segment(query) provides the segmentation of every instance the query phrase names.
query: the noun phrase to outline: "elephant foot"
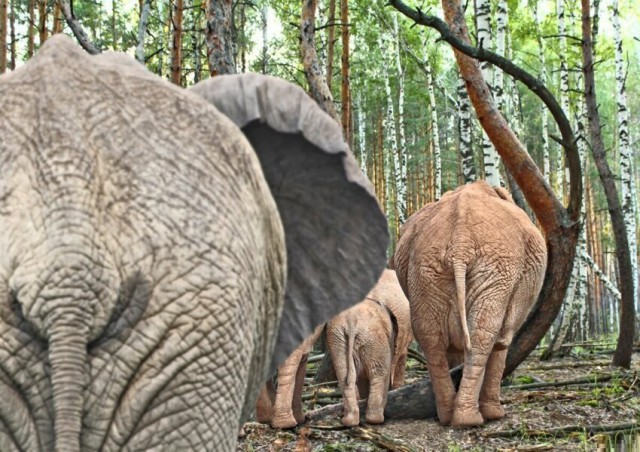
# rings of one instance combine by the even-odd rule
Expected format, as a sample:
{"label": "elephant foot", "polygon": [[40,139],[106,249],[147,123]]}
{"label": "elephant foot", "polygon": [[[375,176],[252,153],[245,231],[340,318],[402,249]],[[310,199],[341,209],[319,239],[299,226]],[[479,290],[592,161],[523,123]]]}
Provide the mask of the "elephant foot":
{"label": "elephant foot", "polygon": [[300,412],[294,412],[293,415],[298,425],[300,424],[304,424],[306,420],[306,417],[304,413]]}
{"label": "elephant foot", "polygon": [[270,423],[273,428],[283,429],[287,429],[297,427],[298,423],[292,414],[282,416],[274,416]]}
{"label": "elephant foot", "polygon": [[450,424],[454,427],[467,427],[483,425],[484,421],[483,417],[480,412],[476,409],[477,410],[455,410]]}
{"label": "elephant foot", "polygon": [[437,407],[437,413],[438,419],[441,425],[450,425],[453,415],[453,407],[447,407],[449,406],[445,407]]}
{"label": "elephant foot", "polygon": [[366,422],[370,424],[380,424],[384,422],[384,411],[382,410],[367,410],[366,415]]}
{"label": "elephant foot", "polygon": [[351,412],[344,414],[341,421],[342,425],[346,426],[347,427],[354,427],[358,425],[359,423],[359,412],[355,411],[357,412]]}
{"label": "elephant foot", "polygon": [[488,402],[486,403],[480,403],[480,412],[484,420],[492,420],[499,419],[505,416],[505,410],[498,401],[498,403],[492,402]]}

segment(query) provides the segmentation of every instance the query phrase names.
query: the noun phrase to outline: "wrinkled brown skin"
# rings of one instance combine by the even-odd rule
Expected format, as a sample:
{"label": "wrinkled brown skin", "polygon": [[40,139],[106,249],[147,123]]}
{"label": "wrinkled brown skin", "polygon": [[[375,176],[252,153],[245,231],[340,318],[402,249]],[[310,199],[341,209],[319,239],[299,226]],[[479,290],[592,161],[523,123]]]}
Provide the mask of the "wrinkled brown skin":
{"label": "wrinkled brown skin", "polygon": [[333,318],[327,325],[325,331],[327,349],[331,356],[342,393],[344,407],[342,424],[346,426],[358,425],[360,417],[357,399],[368,398],[366,412],[366,422],[373,424],[383,423],[388,390],[390,386],[396,388],[404,382],[404,370],[409,344],[413,338],[410,329],[409,304],[398,283],[394,272],[386,269],[377,284],[364,301]]}
{"label": "wrinkled brown skin", "polygon": [[313,346],[322,333],[324,325],[320,325],[278,368],[277,387],[275,391],[270,380],[263,386],[256,404],[256,421],[263,423],[270,423],[273,428],[291,428],[305,422],[305,416],[302,409],[302,393],[308,357]]}
{"label": "wrinkled brown skin", "polygon": [[[541,288],[547,261],[545,241],[523,211],[516,206],[504,189],[490,187],[485,181],[478,181],[447,193],[437,202],[426,206],[409,219],[403,228],[393,260],[400,284],[410,300],[413,332],[425,352],[430,377],[435,391],[438,417],[442,425],[471,426],[504,416],[504,410],[500,404],[500,383],[507,351],[514,334],[523,323]],[[465,308],[471,348],[467,351],[458,308],[453,265],[454,261],[465,265]],[[463,377],[457,395],[449,374],[449,359],[456,359],[450,354],[465,351]]]}

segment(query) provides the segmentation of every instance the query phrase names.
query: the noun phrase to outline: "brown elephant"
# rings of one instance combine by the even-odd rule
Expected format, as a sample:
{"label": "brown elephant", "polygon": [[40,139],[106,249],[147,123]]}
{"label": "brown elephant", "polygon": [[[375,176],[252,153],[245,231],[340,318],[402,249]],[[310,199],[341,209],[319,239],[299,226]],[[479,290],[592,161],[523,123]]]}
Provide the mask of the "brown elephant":
{"label": "brown elephant", "polygon": [[[541,234],[503,188],[493,188],[482,180],[447,193],[438,201],[427,205],[411,217],[404,226],[392,262],[401,285],[410,300],[413,332],[426,354],[428,369],[435,393],[438,416],[441,423],[462,426],[480,425],[486,420],[501,418],[505,414],[500,402],[500,386],[507,350],[515,333],[523,323],[541,288],[547,261],[545,242]],[[464,372],[457,395],[449,373],[448,354],[464,351]]]}
{"label": "brown elephant", "polygon": [[374,288],[361,303],[338,315],[328,322],[325,328],[325,333],[327,348],[331,356],[343,397],[344,408],[342,424],[346,426],[356,426],[360,419],[357,399],[368,397],[366,416],[367,422],[375,424],[384,422],[384,412],[389,386],[396,388],[404,382],[404,373],[409,343],[412,339],[409,304],[400,287],[395,272],[386,269]]}
{"label": "brown elephant", "polygon": [[275,391],[271,380],[264,385],[260,393],[256,406],[256,420],[261,423],[270,423],[273,428],[291,428],[306,421],[302,408],[302,392],[306,370],[307,359],[314,344],[322,333],[324,325],[319,325],[310,336],[306,338],[300,346],[278,367],[277,384]]}

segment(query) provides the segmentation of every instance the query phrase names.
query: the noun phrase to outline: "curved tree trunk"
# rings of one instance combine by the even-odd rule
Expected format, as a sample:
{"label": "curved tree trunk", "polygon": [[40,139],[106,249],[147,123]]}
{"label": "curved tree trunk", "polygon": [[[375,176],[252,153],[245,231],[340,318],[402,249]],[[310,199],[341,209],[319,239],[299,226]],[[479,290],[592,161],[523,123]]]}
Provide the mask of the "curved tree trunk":
{"label": "curved tree trunk", "polygon": [[[70,5],[69,0],[57,0],[59,3],[66,21],[69,27],[79,43],[89,54],[97,54],[101,53],[101,49],[97,48],[91,41],[78,20],[74,16]],[[41,12],[41,24],[44,29],[41,28],[41,46],[43,43],[43,32],[45,41],[46,39],[46,16],[44,24],[42,22],[42,10]]]}
{"label": "curved tree trunk", "polygon": [[622,298],[620,316],[620,328],[617,347],[613,359],[613,364],[626,368],[630,367],[635,326],[634,291],[628,240],[622,211],[614,178],[606,159],[605,148],[602,138],[595,87],[593,50],[589,0],[581,0],[582,10],[582,52],[585,96],[591,141],[592,152],[605,193],[613,227],[620,278],[620,290]]}

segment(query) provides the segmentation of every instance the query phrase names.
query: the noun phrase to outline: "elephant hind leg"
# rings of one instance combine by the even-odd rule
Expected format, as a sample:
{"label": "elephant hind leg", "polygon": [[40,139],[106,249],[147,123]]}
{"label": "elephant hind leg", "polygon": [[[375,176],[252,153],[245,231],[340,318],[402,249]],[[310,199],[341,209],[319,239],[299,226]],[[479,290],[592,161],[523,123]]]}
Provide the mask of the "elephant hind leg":
{"label": "elephant hind leg", "polygon": [[270,423],[272,419],[273,415],[273,407],[275,392],[272,381],[270,379],[262,388],[257,401],[256,408],[256,418],[257,422],[262,423]]}
{"label": "elephant hind leg", "polygon": [[332,337],[330,342],[328,342],[331,358],[333,362],[337,380],[343,396],[343,411],[342,424],[349,427],[357,426],[360,420],[360,416],[358,404],[358,390],[356,385],[358,373],[355,365],[353,353],[353,342],[355,338],[345,332],[344,337],[339,339]]}
{"label": "elephant hind leg", "polygon": [[303,412],[302,401],[302,395],[304,383],[304,379],[306,375],[306,367],[309,354],[303,355],[297,370],[295,381],[295,386],[293,395],[292,406],[293,415],[297,423],[301,424],[305,422],[305,416]]}
{"label": "elephant hind leg", "polygon": [[505,362],[508,349],[503,347],[496,346],[489,357],[487,364],[483,383],[479,399],[479,410],[485,420],[491,420],[503,418],[505,414],[504,408],[500,404],[500,386],[505,365]]}

